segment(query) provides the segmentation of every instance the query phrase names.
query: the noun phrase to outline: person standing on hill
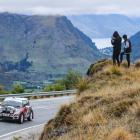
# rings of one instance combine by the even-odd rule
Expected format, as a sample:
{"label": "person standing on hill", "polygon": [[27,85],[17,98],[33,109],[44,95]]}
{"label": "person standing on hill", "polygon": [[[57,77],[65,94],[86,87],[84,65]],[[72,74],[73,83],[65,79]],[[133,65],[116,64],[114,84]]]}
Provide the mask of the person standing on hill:
{"label": "person standing on hill", "polygon": [[121,51],[121,47],[122,39],[117,31],[115,31],[113,35],[111,41],[112,46],[113,44],[113,65],[116,65],[116,60],[119,67],[120,65],[120,60],[119,59]]}
{"label": "person standing on hill", "polygon": [[131,42],[128,38],[127,35],[123,35],[124,42],[123,43],[124,50],[121,54],[120,56],[120,60],[121,64],[123,60],[123,55],[126,55],[127,62],[128,64],[128,69],[130,66],[130,56],[132,47]]}

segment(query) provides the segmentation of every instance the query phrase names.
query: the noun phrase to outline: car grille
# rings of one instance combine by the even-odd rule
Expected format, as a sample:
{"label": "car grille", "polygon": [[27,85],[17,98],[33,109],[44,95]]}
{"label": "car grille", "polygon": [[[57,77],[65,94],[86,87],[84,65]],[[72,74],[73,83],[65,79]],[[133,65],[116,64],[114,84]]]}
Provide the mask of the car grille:
{"label": "car grille", "polygon": [[1,113],[10,113],[10,111],[5,111],[5,110]]}
{"label": "car grille", "polygon": [[2,113],[10,113],[10,108],[6,107],[4,107]]}

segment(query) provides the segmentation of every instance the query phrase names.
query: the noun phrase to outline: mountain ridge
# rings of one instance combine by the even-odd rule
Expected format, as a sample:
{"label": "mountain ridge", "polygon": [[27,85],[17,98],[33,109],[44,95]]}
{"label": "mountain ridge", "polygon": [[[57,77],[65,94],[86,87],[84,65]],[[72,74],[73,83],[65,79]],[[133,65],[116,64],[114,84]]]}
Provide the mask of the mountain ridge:
{"label": "mountain ridge", "polygon": [[138,17],[130,17],[123,15],[116,14],[96,15],[98,14],[94,15],[94,14],[92,15],[78,15],[68,16],[68,17],[72,22],[72,23],[86,34],[92,38],[106,38],[111,37],[113,32],[116,30],[120,32],[120,34],[125,34],[123,33],[130,35],[130,36],[134,34],[139,30],[140,26],[139,21],[140,23],[140,18]]}

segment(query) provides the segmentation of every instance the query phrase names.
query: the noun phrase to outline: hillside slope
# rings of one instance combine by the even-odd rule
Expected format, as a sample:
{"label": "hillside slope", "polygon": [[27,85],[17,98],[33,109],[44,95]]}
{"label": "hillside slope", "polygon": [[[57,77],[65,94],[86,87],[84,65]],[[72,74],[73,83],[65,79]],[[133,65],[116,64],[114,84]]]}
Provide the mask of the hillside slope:
{"label": "hillside slope", "polygon": [[120,34],[124,34],[124,33],[129,35],[130,36],[134,34],[138,31],[139,31],[140,27],[140,18],[133,18],[122,15],[116,14],[111,14],[107,15],[78,15],[68,16],[68,17],[76,27],[77,27],[86,34],[92,38],[106,38],[111,37],[113,32],[116,30],[120,32]]}
{"label": "hillside slope", "polygon": [[[20,73],[26,73],[28,79],[33,80],[39,79],[43,80],[42,78],[46,79],[46,75],[50,75],[65,74],[68,69],[73,69],[83,73],[85,73],[85,71],[91,62],[93,62],[100,58],[102,55],[97,49],[94,43],[92,43],[91,39],[84,34],[72,25],[72,24],[66,17],[62,16],[29,16],[13,14],[5,13],[1,13],[0,16],[0,70],[4,72],[18,72],[17,74],[20,78]],[[25,80],[27,79],[25,75]]]}
{"label": "hillside slope", "polygon": [[74,102],[69,105],[64,105],[58,113],[56,117],[47,124],[46,125],[42,134],[39,140],[72,140],[70,139],[77,140],[135,140],[140,138],[140,87],[139,82],[140,70],[139,63],[129,69],[126,67],[125,63],[119,68],[113,67],[110,61],[104,60],[92,65],[91,66],[88,71],[89,78],[86,79],[89,88],[84,91],[79,93],[76,98]]}

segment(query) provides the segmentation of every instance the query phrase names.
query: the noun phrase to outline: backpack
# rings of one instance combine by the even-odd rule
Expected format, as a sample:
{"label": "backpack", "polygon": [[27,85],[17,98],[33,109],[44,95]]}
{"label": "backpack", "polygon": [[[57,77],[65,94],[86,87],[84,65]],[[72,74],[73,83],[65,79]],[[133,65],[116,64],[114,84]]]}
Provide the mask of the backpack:
{"label": "backpack", "polygon": [[132,52],[132,45],[130,40],[128,40],[129,44],[129,52]]}
{"label": "backpack", "polygon": [[131,53],[132,51],[132,45],[130,40],[128,40],[129,44],[129,48],[127,48],[125,49],[125,53]]}

